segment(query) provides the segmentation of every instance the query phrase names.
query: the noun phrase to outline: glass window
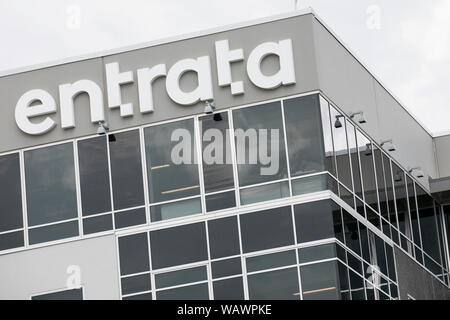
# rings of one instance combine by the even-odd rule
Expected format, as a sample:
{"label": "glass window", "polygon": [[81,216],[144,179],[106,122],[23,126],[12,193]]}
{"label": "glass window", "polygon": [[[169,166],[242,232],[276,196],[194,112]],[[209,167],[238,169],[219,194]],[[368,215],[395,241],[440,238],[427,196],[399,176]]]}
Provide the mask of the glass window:
{"label": "glass window", "polygon": [[150,233],[152,261],[153,269],[157,269],[172,266],[196,262],[206,260],[208,259],[206,239],[205,225],[203,222],[170,228],[152,231]]}
{"label": "glass window", "polygon": [[244,186],[287,178],[287,171],[283,127],[281,108],[280,102],[274,102],[261,105],[233,110],[233,118],[235,131],[236,151],[238,165],[239,185]]}
{"label": "glass window", "polygon": [[78,141],[78,151],[80,178],[81,194],[82,212],[83,216],[111,211],[111,204],[110,183],[108,165],[108,160],[107,141],[106,136],[101,136],[93,138]]}
{"label": "glass window", "polygon": [[373,155],[373,148],[371,143],[369,139],[358,130],[356,130],[357,134],[357,142],[359,155],[361,166],[362,177],[364,194],[364,198],[365,202],[371,206],[375,211],[379,211],[377,189],[374,164]]}
{"label": "glass window", "polygon": [[72,289],[61,291],[44,294],[34,296],[30,299],[35,300],[83,300],[83,291],[82,287],[77,289]]}
{"label": "glass window", "polygon": [[49,225],[37,228],[28,229],[29,245],[40,243],[75,237],[79,236],[78,221],[71,221],[57,224]]}
{"label": "glass window", "polygon": [[155,276],[155,284],[157,289],[162,288],[176,286],[188,283],[201,282],[199,281],[207,280],[207,273],[206,266],[201,266],[193,268],[174,271],[165,273],[157,274]]}
{"label": "glass window", "polygon": [[409,205],[411,220],[413,234],[413,238],[414,242],[417,246],[421,247],[420,235],[420,231],[418,215],[418,209],[417,211],[415,192],[414,183],[412,179],[411,179],[408,175],[406,179],[407,183],[407,188],[409,201]]}
{"label": "glass window", "polygon": [[347,139],[345,125],[346,121],[344,119],[342,114],[337,111],[334,107],[330,106],[330,114],[331,118],[334,148],[336,159],[337,172],[338,178],[348,189],[353,190],[352,182],[352,178],[349,154],[348,151]]}
{"label": "glass window", "polygon": [[209,298],[208,284],[206,283],[172,289],[160,291],[156,293],[157,300],[208,300]]}
{"label": "glass window", "polygon": [[356,132],[355,127],[350,121],[346,120],[347,137],[351,163],[352,166],[353,182],[355,194],[363,200],[362,187],[361,174],[361,170],[358,156],[359,150],[356,139]]}
{"label": "glass window", "polygon": [[174,202],[151,206],[151,220],[152,222],[165,220],[187,216],[201,213],[201,203],[200,198],[193,198]]}
{"label": "glass window", "polygon": [[299,263],[306,263],[321,260],[332,258],[336,257],[336,245],[333,243],[328,244],[298,249]]}
{"label": "glass window", "polygon": [[339,291],[339,284],[337,261],[330,261],[332,262],[327,262],[309,265],[300,267],[300,271],[303,297],[304,300],[339,300],[340,296]]}
{"label": "glass window", "polygon": [[364,282],[363,278],[356,273],[351,270],[349,270],[351,291],[351,296],[352,300],[365,300],[365,293]]}
{"label": "glass window", "polygon": [[146,223],[146,215],[145,208],[139,208],[137,209],[129,210],[125,211],[117,212],[114,214],[115,224],[116,229],[128,227],[137,225],[141,225]]}
{"label": "glass window", "polygon": [[286,182],[282,182],[253,187],[249,188],[241,189],[240,194],[240,200],[242,205],[245,205],[253,203],[266,201],[278,199],[286,197],[289,197],[289,184],[286,180]]}
{"label": "glass window", "polygon": [[150,202],[153,203],[188,197],[200,194],[198,165],[196,163],[196,150],[193,119],[188,119],[149,127],[144,129],[147,168]]}
{"label": "glass window", "polygon": [[14,154],[5,155],[0,157],[0,232],[23,228],[22,203],[20,166],[19,153],[12,153]]}
{"label": "glass window", "polygon": [[343,216],[345,236],[345,244],[352,250],[357,254],[360,255],[361,253],[360,244],[360,240],[359,232],[358,223],[357,219],[352,216],[351,214],[344,210],[343,212]]}
{"label": "glass window", "polygon": [[242,238],[242,245],[244,253],[248,252],[262,250],[295,244],[294,243],[291,209],[290,207],[283,207],[257,212],[245,214],[240,216],[240,222]]}
{"label": "glass window", "polygon": [[234,187],[233,170],[230,151],[231,150],[229,130],[228,113],[223,112],[212,115],[207,115],[200,118],[199,122],[202,134],[202,145],[203,167],[204,187],[206,193],[214,192],[229,189]]}
{"label": "glass window", "polygon": [[347,266],[340,262],[338,262],[339,282],[339,284],[341,300],[350,300],[350,293],[349,289],[350,289],[349,283],[348,270]]}
{"label": "glass window", "polygon": [[289,251],[280,252],[264,255],[252,257],[247,257],[246,262],[247,272],[253,272],[266,269],[270,269],[284,266],[295,265],[296,263],[296,254],[294,250]]}
{"label": "glass window", "polygon": [[389,216],[389,220],[392,225],[396,228],[398,228],[397,218],[396,217],[394,192],[393,183],[393,178],[391,168],[391,162],[389,158],[383,153],[382,152],[383,165],[386,182],[386,189],[388,202]]}
{"label": "glass window", "polygon": [[244,300],[243,281],[242,277],[238,277],[229,279],[216,281],[213,282],[214,298],[216,300]]}
{"label": "glass window", "polygon": [[[396,204],[399,227],[401,233],[411,239],[411,235],[409,215],[408,206],[408,200],[406,192],[406,188],[405,177],[404,171],[398,167],[395,163],[392,163],[392,167],[394,179],[394,185]],[[404,247],[403,249],[408,249]]]}
{"label": "glass window", "polygon": [[232,216],[234,217],[230,217],[214,220],[208,221],[209,244],[210,250],[211,259],[213,259],[240,254],[239,236],[238,229],[237,216]]}
{"label": "glass window", "polygon": [[319,95],[317,94],[286,100],[284,102],[284,108],[286,127],[286,131],[289,155],[291,177],[323,171],[325,170],[323,136],[321,130],[321,118],[319,100]]}
{"label": "glass window", "polygon": [[143,181],[142,175],[141,158],[140,139],[138,130],[133,130],[109,135],[111,170],[114,200],[114,208],[117,210],[138,206],[144,204]]}
{"label": "glass window", "polygon": [[206,206],[206,210],[207,212],[211,212],[225,209],[232,208],[236,206],[235,191],[230,191],[228,192],[218,193],[210,195],[205,196]]}
{"label": "glass window", "polygon": [[334,150],[332,136],[332,131],[331,126],[329,105],[327,101],[321,96],[319,96],[321,113],[322,127],[323,140],[325,157],[325,168],[332,174],[336,177],[335,165]]}
{"label": "glass window", "polygon": [[249,298],[252,300],[298,300],[299,298],[298,272],[296,267],[292,268],[251,275],[248,275],[248,284]]}
{"label": "glass window", "polygon": [[102,215],[83,219],[83,234],[86,234],[84,235],[100,232],[111,230],[113,229],[112,216],[111,214],[104,214],[106,215]]}
{"label": "glass window", "polygon": [[0,234],[0,250],[6,250],[19,247],[24,246],[24,232],[22,231],[16,231],[18,232],[13,232],[2,234]]}
{"label": "glass window", "polygon": [[381,150],[374,144],[372,144],[372,147],[375,164],[376,174],[378,189],[380,206],[379,210],[382,216],[385,220],[389,220],[389,211],[388,206],[387,193],[385,179],[383,165],[383,154]]}
{"label": "glass window", "polygon": [[336,204],[330,200],[319,201],[295,205],[294,208],[295,222],[296,228],[297,242],[300,243],[330,238],[334,238],[335,236],[332,211],[336,210]]}
{"label": "glass window", "polygon": [[319,175],[297,179],[292,181],[292,191],[293,195],[299,195],[329,190],[333,191],[337,194],[337,188],[335,180],[327,174]]}
{"label": "glass window", "polygon": [[73,143],[66,143],[24,152],[27,200],[28,225],[33,226],[75,218],[77,217],[77,204],[75,178],[73,148]]}
{"label": "glass window", "polygon": [[146,273],[148,274],[142,274],[140,275],[123,278],[121,279],[121,283],[122,295],[132,294],[135,293],[149,291],[151,290],[151,283],[150,274]]}
{"label": "glass window", "polygon": [[240,256],[236,258],[234,258],[213,262],[211,263],[212,271],[212,277],[214,278],[218,278],[230,276],[240,274],[242,273],[241,260]]}
{"label": "glass window", "polygon": [[147,293],[143,294],[133,295],[131,296],[123,297],[122,300],[152,300],[152,294],[150,293]]}
{"label": "glass window", "polygon": [[147,233],[141,233],[132,235],[120,237],[118,242],[119,246],[120,260],[120,271],[121,275],[131,274],[148,271],[150,270],[149,264],[148,245],[148,237]]}

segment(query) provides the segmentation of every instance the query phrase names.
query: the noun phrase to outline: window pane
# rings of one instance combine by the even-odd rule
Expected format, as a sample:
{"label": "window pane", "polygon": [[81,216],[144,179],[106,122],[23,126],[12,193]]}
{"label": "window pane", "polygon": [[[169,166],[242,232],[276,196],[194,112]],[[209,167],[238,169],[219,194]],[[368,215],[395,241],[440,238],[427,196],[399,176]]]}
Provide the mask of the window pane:
{"label": "window pane", "polygon": [[78,152],[80,176],[82,210],[83,216],[111,211],[111,206],[110,183],[108,165],[107,142],[106,136],[101,136],[90,139],[78,141]]}
{"label": "window pane", "polygon": [[238,231],[237,216],[220,219],[208,221],[209,243],[210,249],[211,259],[213,259],[240,254],[239,237]]}
{"label": "window pane", "polygon": [[410,212],[414,243],[419,246],[421,246],[420,235],[419,223],[417,206],[416,205],[416,200],[415,193],[414,184],[413,180],[409,177],[407,175],[407,189],[408,193],[409,203]]}
{"label": "window pane", "polygon": [[330,112],[332,127],[334,150],[336,156],[337,174],[340,181],[345,184],[348,189],[353,190],[352,183],[351,175],[350,160],[348,151],[346,131],[345,126],[345,121],[341,114],[337,111],[334,107],[330,106]]}
{"label": "window pane", "polygon": [[211,263],[212,269],[212,274],[213,278],[218,278],[230,276],[240,274],[242,273],[241,261],[241,257],[236,257],[238,258],[235,258],[213,262]]}
{"label": "window pane", "polygon": [[100,232],[111,230],[113,229],[112,216],[111,214],[107,214],[105,215],[97,216],[90,218],[84,218],[83,221],[83,234],[86,234],[84,235]]}
{"label": "window pane", "polygon": [[122,298],[122,300],[152,300],[152,294],[150,293],[144,293],[146,294],[141,294],[125,297]]}
{"label": "window pane", "polygon": [[146,223],[146,215],[145,208],[137,208],[139,209],[127,210],[129,211],[116,212],[114,216],[115,216],[115,225],[116,229],[128,227],[137,225],[141,225]]}
{"label": "window pane", "polygon": [[58,240],[68,238],[75,237],[79,235],[78,225],[78,221],[73,221],[69,222],[61,223],[58,224],[41,227],[28,230],[29,242],[30,245],[45,242]]}
{"label": "window pane", "polygon": [[[257,106],[244,108],[233,111],[233,116],[236,139],[236,151],[238,162],[239,186],[243,186],[287,178],[287,172],[281,108],[280,102],[274,102]],[[261,159],[261,153],[268,158],[267,164],[264,164],[266,159]],[[263,145],[264,140],[261,136],[267,138],[267,144]],[[262,152],[261,147],[265,148],[267,152]],[[267,129],[264,131],[259,129]]]}
{"label": "window pane", "polygon": [[243,205],[260,202],[283,198],[285,197],[289,197],[289,182],[281,182],[279,183],[270,184],[249,188],[241,189],[240,194],[240,198],[242,206]]}
{"label": "window pane", "polygon": [[253,272],[266,269],[277,268],[277,267],[293,265],[297,264],[296,259],[296,255],[294,250],[288,251],[275,253],[259,256],[254,257],[250,257],[246,259],[247,272]]}
{"label": "window pane", "polygon": [[151,285],[150,274],[143,274],[141,275],[134,276],[123,278],[121,280],[122,295],[131,294],[139,292],[151,291]]}
{"label": "window pane", "polygon": [[360,238],[359,233],[358,222],[356,218],[355,218],[349,213],[344,210],[343,213],[344,228],[345,236],[345,244],[352,250],[357,254],[359,255],[361,254],[360,243]]}
{"label": "window pane", "polygon": [[350,270],[349,271],[350,276],[351,296],[352,300],[365,300],[365,297],[364,282],[363,278],[354,272]]}
{"label": "window pane", "polygon": [[150,270],[149,266],[148,245],[147,233],[141,233],[128,236],[120,237],[119,240],[120,268],[121,275],[131,274],[148,271]]}
{"label": "window pane", "polygon": [[205,284],[201,284],[173,289],[166,290],[157,292],[157,299],[160,300],[208,300],[209,298],[208,284],[204,283]]}
{"label": "window pane", "polygon": [[300,243],[319,240],[329,238],[334,238],[335,236],[333,218],[332,212],[337,209],[335,203],[330,200],[324,200],[296,205],[294,207],[295,222],[297,238],[297,242]]}
{"label": "window pane", "polygon": [[375,210],[377,211],[379,210],[378,203],[377,190],[375,172],[373,156],[373,148],[370,140],[357,129],[357,137],[359,156],[361,164],[361,171],[363,176],[362,178],[363,182],[364,196],[365,201]]}
{"label": "window pane", "polygon": [[189,283],[198,282],[203,280],[207,280],[207,275],[206,266],[201,266],[199,267],[193,268],[175,271],[166,273],[156,274],[155,277],[155,284],[157,289],[162,288],[175,286],[184,284]]}
{"label": "window pane", "polygon": [[399,227],[401,233],[411,239],[411,235],[409,215],[408,206],[408,201],[406,191],[405,175],[403,170],[398,167],[395,163],[392,163],[392,167],[394,178],[394,185],[396,204]]}
{"label": "window pane", "polygon": [[203,166],[204,185],[206,193],[229,189],[234,187],[233,170],[231,159],[228,115],[227,111],[220,113],[220,122],[218,117],[218,113],[201,117],[199,122],[202,130],[202,144]]}
{"label": "window pane", "polygon": [[284,107],[286,126],[286,131],[288,146],[290,165],[291,177],[317,172],[324,171],[325,167],[324,159],[325,159],[321,128],[321,119],[319,101],[319,95],[317,94],[286,100],[284,102]]}
{"label": "window pane", "polygon": [[[147,171],[149,188],[150,202],[153,203],[187,197],[199,194],[199,178],[198,167],[195,161],[196,155],[194,128],[194,123],[193,119],[179,121],[155,126],[148,127],[144,129],[146,152]],[[177,158],[172,160],[172,151]],[[183,148],[177,152],[182,146]]]}
{"label": "window pane", "polygon": [[292,268],[251,275],[248,276],[248,284],[249,298],[253,300],[299,300],[298,272],[296,267]]}
{"label": "window pane", "polygon": [[427,194],[420,186],[416,185],[417,198],[419,210],[419,216],[423,247],[424,251],[437,261],[441,260],[440,259],[437,231],[437,228],[434,210],[434,203],[432,197]]}
{"label": "window pane", "polygon": [[83,300],[83,290],[84,289],[81,288],[77,289],[73,289],[56,292],[34,296],[30,299],[35,300]]}
{"label": "window pane", "polygon": [[2,250],[6,250],[24,246],[24,236],[23,231],[17,231],[19,232],[15,232],[3,234],[0,235],[0,251]]}
{"label": "window pane", "polygon": [[389,220],[389,212],[387,198],[387,193],[383,165],[383,155],[381,150],[374,144],[372,144],[373,153],[375,162],[376,174],[378,187],[380,206],[380,210],[381,214],[384,219]]}
{"label": "window pane", "polygon": [[245,214],[240,216],[240,221],[243,251],[248,252],[262,250],[295,244],[294,243],[292,220],[290,207],[282,207],[253,213]]}
{"label": "window pane", "polygon": [[77,217],[77,204],[74,165],[73,148],[72,142],[28,151],[24,152],[25,160],[25,167],[27,198],[28,225],[32,226],[65,220]]}
{"label": "window pane", "polygon": [[359,162],[358,153],[358,147],[356,139],[356,133],[354,125],[350,121],[346,120],[347,135],[349,152],[350,152],[350,157],[352,168],[353,180],[354,190],[357,196],[359,196],[362,200],[363,196],[362,193],[361,170]]}
{"label": "window pane", "polygon": [[319,175],[310,177],[307,177],[295,180],[292,181],[292,189],[293,195],[299,195],[316,192],[324,191],[330,189],[334,189],[333,185],[334,179],[330,178],[328,174]]}
{"label": "window pane", "polygon": [[152,255],[152,261],[153,269],[155,269],[207,260],[208,259],[205,228],[205,223],[196,223],[172,228],[158,230],[150,232],[150,239]]}
{"label": "window pane", "polygon": [[213,281],[214,300],[244,300],[243,281],[242,277],[235,278],[217,281]]}
{"label": "window pane", "polygon": [[340,297],[338,283],[338,276],[337,261],[330,261],[332,262],[327,262],[300,267],[300,272],[302,284],[303,298],[305,300],[339,300]]}
{"label": "window pane", "polygon": [[19,153],[15,153],[9,155],[1,156],[0,159],[0,232],[22,228],[23,228],[22,206],[21,189],[21,181],[20,168]]}
{"label": "window pane", "polygon": [[118,210],[138,206],[144,204],[143,183],[141,161],[140,139],[138,130],[133,130],[115,134],[109,136],[111,171],[113,185],[114,205],[115,209]]}
{"label": "window pane", "polygon": [[328,171],[335,176],[336,176],[335,166],[334,151],[332,136],[332,131],[331,126],[329,106],[328,102],[321,96],[319,96],[320,102],[321,115],[322,125],[322,130],[324,147],[325,159],[325,166]]}
{"label": "window pane", "polygon": [[336,257],[336,250],[334,242],[333,243],[323,245],[298,249],[299,258],[299,262],[302,263],[306,263],[314,261],[322,260]]}
{"label": "window pane", "polygon": [[228,208],[232,208],[236,206],[235,192],[233,191],[228,191],[230,192],[226,192],[210,195],[205,197],[206,203],[206,210],[209,212],[226,209]]}
{"label": "window pane", "polygon": [[187,216],[195,214],[198,214],[202,212],[201,207],[201,203],[200,198],[193,198],[195,199],[190,199],[159,205],[152,206],[150,212],[151,210],[151,220],[152,222],[165,220]]}

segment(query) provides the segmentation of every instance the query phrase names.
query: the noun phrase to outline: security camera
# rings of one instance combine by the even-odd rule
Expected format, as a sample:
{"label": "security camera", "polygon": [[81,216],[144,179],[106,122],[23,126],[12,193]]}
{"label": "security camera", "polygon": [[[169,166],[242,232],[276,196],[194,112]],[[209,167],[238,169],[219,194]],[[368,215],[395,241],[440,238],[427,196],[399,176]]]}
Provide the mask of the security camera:
{"label": "security camera", "polygon": [[107,123],[104,121],[100,121],[99,123],[98,121],[98,125],[97,134],[100,135],[104,135],[109,131],[109,127]]}

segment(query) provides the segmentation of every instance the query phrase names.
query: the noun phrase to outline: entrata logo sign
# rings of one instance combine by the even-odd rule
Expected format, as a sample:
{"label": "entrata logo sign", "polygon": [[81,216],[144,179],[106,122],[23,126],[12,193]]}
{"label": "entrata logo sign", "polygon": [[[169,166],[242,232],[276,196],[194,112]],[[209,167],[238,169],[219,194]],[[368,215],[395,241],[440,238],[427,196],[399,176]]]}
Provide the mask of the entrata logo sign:
{"label": "entrata logo sign", "polygon": [[[152,84],[157,78],[166,77],[166,91],[170,98],[179,105],[193,105],[200,101],[214,100],[213,91],[210,56],[202,56],[195,59],[184,59],[177,62],[167,71],[166,64],[159,64],[149,68],[142,68],[137,70],[137,79],[139,102],[139,111],[144,114],[154,112]],[[296,83],[295,76],[292,43],[291,38],[277,42],[266,42],[259,45],[251,51],[248,57],[246,67],[248,77],[254,85],[262,89],[272,89],[282,86]],[[41,135],[55,128],[56,123],[49,115],[58,112],[54,97],[47,91],[40,89],[33,89],[23,94],[18,101],[15,111],[15,119],[18,126],[25,133],[32,135]],[[96,123],[105,120],[103,97],[103,92],[98,84],[90,80],[83,79],[73,83],[59,84],[60,117],[62,129],[75,128],[74,103],[74,98],[81,93],[85,93],[89,96],[91,122]],[[115,62],[105,65],[108,106],[110,109],[119,108],[121,117],[129,117],[134,115],[134,107],[132,103],[123,103],[121,96],[121,85],[135,83],[133,71],[120,72],[119,63]],[[243,81],[233,81],[231,73],[231,63],[244,60],[244,54],[243,49],[230,50],[228,39],[215,42],[215,48],[217,65],[218,85],[222,87],[230,86],[232,95],[240,95],[245,93]],[[272,75],[264,75],[261,69],[262,59],[271,55],[277,56],[279,60],[279,71]],[[186,72],[194,72],[197,76],[197,87],[188,93],[180,89],[180,79]],[[31,119],[40,116],[47,116],[42,119],[31,121]]]}

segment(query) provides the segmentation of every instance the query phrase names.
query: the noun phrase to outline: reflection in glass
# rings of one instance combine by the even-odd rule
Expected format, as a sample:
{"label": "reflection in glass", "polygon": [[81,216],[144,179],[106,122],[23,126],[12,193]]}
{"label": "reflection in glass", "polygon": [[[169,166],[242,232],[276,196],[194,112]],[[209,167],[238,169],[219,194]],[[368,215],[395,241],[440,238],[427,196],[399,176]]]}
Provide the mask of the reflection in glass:
{"label": "reflection in glass", "polygon": [[278,199],[286,197],[289,197],[289,184],[286,180],[286,182],[282,182],[253,187],[249,188],[241,189],[240,194],[240,198],[242,205],[252,204],[251,203],[261,202]]}
{"label": "reflection in glass", "polygon": [[[198,166],[196,163],[196,150],[193,119],[188,119],[149,127],[144,129],[147,168],[150,202],[154,203],[187,197],[200,194]],[[174,159],[171,158],[173,153]]]}
{"label": "reflection in glass", "polygon": [[336,257],[336,245],[333,243],[317,246],[302,248],[298,249],[299,263],[304,263],[333,258]]}
{"label": "reflection in glass", "polygon": [[12,153],[14,154],[5,155],[0,157],[0,232],[23,228],[21,180],[19,156],[19,153]]}
{"label": "reflection in glass", "polygon": [[158,205],[151,206],[151,221],[153,222],[165,220],[187,216],[201,213],[201,203],[200,198],[194,198],[192,199],[184,200]]}
{"label": "reflection in glass", "polygon": [[334,154],[334,150],[332,136],[332,132],[331,125],[335,125],[330,122],[330,112],[328,102],[321,96],[319,96],[320,101],[320,105],[322,125],[323,142],[324,146],[325,160],[325,167],[332,175],[336,176],[335,161]]}
{"label": "reflection in glass", "polygon": [[270,269],[279,267],[283,266],[296,265],[296,254],[294,250],[289,251],[280,252],[264,255],[252,257],[247,257],[246,262],[247,272],[252,272],[266,269]]}
{"label": "reflection in glass", "polygon": [[339,300],[340,296],[337,261],[331,261],[329,262],[319,263],[300,267],[301,282],[302,286],[303,300]]}
{"label": "reflection in glass", "polygon": [[251,275],[248,275],[248,284],[249,298],[253,300],[298,300],[300,295],[299,292],[298,278],[297,267],[292,268]]}
{"label": "reflection in glass", "polygon": [[357,196],[363,199],[362,190],[361,171],[364,172],[360,167],[359,159],[358,154],[359,154],[359,150],[356,139],[356,133],[354,125],[350,121],[346,120],[347,135],[349,152],[350,152],[350,157],[352,168],[353,179],[354,191]]}
{"label": "reflection in glass", "polygon": [[295,204],[294,209],[295,222],[297,239],[298,243],[313,241],[335,237],[335,233],[332,212],[338,208],[334,207],[337,206],[332,200],[324,200],[296,205]]}
{"label": "reflection in glass", "polygon": [[373,155],[373,147],[369,139],[358,130],[356,130],[357,136],[357,142],[359,155],[361,166],[362,177],[364,194],[364,198],[365,202],[371,206],[375,211],[379,211],[377,189],[374,164]]}
{"label": "reflection in glass", "polygon": [[207,195],[205,198],[206,204],[206,210],[207,212],[211,212],[225,209],[232,208],[236,206],[235,191],[227,191],[229,192],[216,193],[211,195]]}

